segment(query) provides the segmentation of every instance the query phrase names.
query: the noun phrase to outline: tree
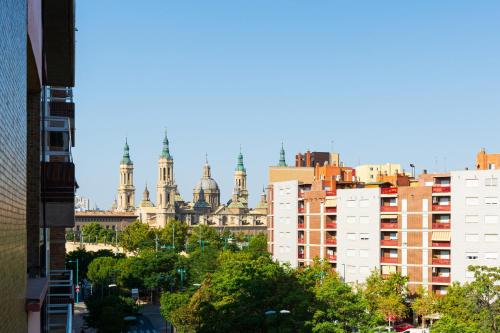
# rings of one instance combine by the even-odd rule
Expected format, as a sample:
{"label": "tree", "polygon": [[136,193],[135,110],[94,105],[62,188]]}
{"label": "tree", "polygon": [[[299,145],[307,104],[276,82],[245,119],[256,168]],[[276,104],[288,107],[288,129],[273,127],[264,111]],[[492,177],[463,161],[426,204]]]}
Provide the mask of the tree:
{"label": "tree", "polygon": [[458,332],[465,327],[470,328],[474,332],[495,333],[499,333],[500,305],[500,267],[469,266],[469,270],[474,272],[474,281],[462,285],[455,283],[448,287],[446,296],[441,299],[438,304],[438,310],[442,317],[438,322],[433,325],[433,332],[442,333],[447,333]]}
{"label": "tree", "polygon": [[103,229],[101,225],[100,224],[96,222],[92,222],[83,226],[81,229],[81,231],[85,238],[88,242],[98,242],[99,236],[101,232]]}
{"label": "tree", "polygon": [[424,289],[423,287],[419,287],[416,293],[416,297],[412,303],[411,306],[417,316],[421,318],[422,322],[422,327],[425,328],[426,326],[426,317],[436,313],[437,311],[437,307],[438,299],[433,293],[428,291],[428,289]]}
{"label": "tree", "polygon": [[408,309],[406,303],[406,299],[408,294],[407,283],[409,278],[398,273],[391,274],[386,278],[382,278],[378,271],[373,271],[366,281],[366,286],[364,290],[364,294],[368,303],[368,309],[374,317],[383,318],[388,321],[390,326],[392,321],[402,318],[407,313]]}
{"label": "tree", "polygon": [[188,246],[190,251],[196,249],[197,247],[203,249],[207,247],[214,247],[219,249],[222,248],[223,242],[222,242],[218,233],[215,229],[209,226],[205,225],[199,225],[191,229],[191,230],[188,240]]}
{"label": "tree", "polygon": [[135,221],[124,229],[119,235],[119,242],[122,247],[128,251],[136,253],[143,248],[154,248],[155,244],[155,236],[153,231],[149,229],[148,225],[144,224],[139,221]]}
{"label": "tree", "polygon": [[106,257],[100,257],[93,259],[89,266],[87,275],[90,281],[96,285],[101,287],[101,296],[105,295],[104,294],[104,286],[109,284],[116,279],[117,273],[117,264],[118,260],[116,258]]}
{"label": "tree", "polygon": [[370,322],[370,316],[367,310],[367,303],[360,293],[355,293],[350,286],[340,280],[338,276],[335,272],[330,272],[326,277],[322,278],[321,282],[315,286],[315,303],[316,308],[310,323],[313,332],[345,332],[355,328],[359,329],[368,327]]}
{"label": "tree", "polygon": [[85,301],[89,312],[85,319],[88,326],[96,328],[97,332],[115,333],[126,332],[129,325],[124,319],[125,316],[134,316],[138,314],[138,309],[133,299],[128,297],[122,297],[113,295],[102,298],[93,297]]}
{"label": "tree", "polygon": [[175,246],[175,251],[179,252],[185,249],[185,246],[188,234],[189,229],[187,224],[176,220],[169,220],[165,226],[165,227],[159,230],[158,233],[160,240],[161,244],[166,245]]}
{"label": "tree", "polygon": [[244,250],[252,254],[253,257],[256,258],[260,256],[268,256],[270,255],[267,249],[267,238],[265,234],[262,233],[255,236],[251,237],[248,243],[248,247]]}

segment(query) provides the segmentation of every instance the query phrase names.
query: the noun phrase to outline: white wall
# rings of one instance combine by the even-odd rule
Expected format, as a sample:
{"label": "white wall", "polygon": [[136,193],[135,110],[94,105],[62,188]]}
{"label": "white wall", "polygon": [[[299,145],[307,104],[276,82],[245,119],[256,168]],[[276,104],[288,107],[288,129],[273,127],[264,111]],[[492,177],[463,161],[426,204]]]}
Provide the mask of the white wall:
{"label": "white wall", "polygon": [[[471,281],[473,277],[467,274],[467,266],[472,265],[500,266],[500,202],[500,170],[472,170],[451,172],[451,274],[452,280],[462,282]],[[489,186],[485,185],[487,181],[491,182],[491,179],[495,179]],[[474,257],[478,259],[469,259]]]}
{"label": "white wall", "polygon": [[276,182],[272,184],[273,186],[274,210],[274,233],[273,237],[274,241],[273,258],[283,263],[289,263],[293,267],[297,267],[298,263],[298,248],[297,244],[298,232],[297,224],[298,218],[298,181],[288,181],[284,182]]}
{"label": "white wall", "polygon": [[337,220],[337,270],[342,277],[344,277],[346,282],[364,282],[373,269],[380,269],[380,191],[378,188],[368,189],[343,189],[337,191],[337,203],[338,207]]}

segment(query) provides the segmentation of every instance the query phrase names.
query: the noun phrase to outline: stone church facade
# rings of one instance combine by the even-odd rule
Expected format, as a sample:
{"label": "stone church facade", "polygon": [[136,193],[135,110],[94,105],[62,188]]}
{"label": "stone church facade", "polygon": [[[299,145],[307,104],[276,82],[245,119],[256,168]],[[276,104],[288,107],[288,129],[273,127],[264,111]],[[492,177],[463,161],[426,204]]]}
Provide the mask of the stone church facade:
{"label": "stone church facade", "polygon": [[125,143],[124,154],[119,167],[120,173],[120,180],[118,188],[118,196],[113,205],[112,211],[119,212],[134,212],[141,222],[155,228],[163,228],[169,220],[178,220],[186,223],[190,226],[205,224],[221,230],[227,229],[236,232],[254,233],[266,231],[267,219],[267,202],[265,192],[262,193],[258,205],[254,208],[248,208],[247,176],[241,151],[238,156],[237,163],[234,173],[234,188],[230,200],[225,204],[221,204],[220,191],[217,183],[211,176],[211,169],[207,158],[202,168],[202,176],[193,189],[193,201],[185,202],[180,195],[174,177],[174,159],[170,153],[169,140],[165,132],[162,151],[158,161],[158,174],[156,190],[156,205],[150,199],[150,193],[146,185],[141,202],[135,207],[135,188],[133,182],[134,165],[130,157],[130,149],[128,143]]}

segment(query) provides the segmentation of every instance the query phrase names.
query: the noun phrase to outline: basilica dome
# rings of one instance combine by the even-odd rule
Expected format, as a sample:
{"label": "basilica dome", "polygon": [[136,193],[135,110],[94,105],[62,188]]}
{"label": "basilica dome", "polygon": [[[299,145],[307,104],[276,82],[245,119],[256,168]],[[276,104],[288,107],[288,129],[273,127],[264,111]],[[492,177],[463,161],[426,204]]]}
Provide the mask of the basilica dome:
{"label": "basilica dome", "polygon": [[203,200],[213,209],[216,209],[220,204],[220,191],[217,183],[211,176],[210,165],[209,167],[208,160],[203,167],[203,172],[202,176],[195,186],[193,190],[193,202],[196,203],[200,200],[200,195],[204,196]]}
{"label": "basilica dome", "polygon": [[194,191],[200,192],[198,191],[203,188],[203,189],[205,192],[210,191],[215,191],[219,190],[218,184],[217,183],[214,179],[206,177],[202,177],[197,183],[195,187],[194,186]]}

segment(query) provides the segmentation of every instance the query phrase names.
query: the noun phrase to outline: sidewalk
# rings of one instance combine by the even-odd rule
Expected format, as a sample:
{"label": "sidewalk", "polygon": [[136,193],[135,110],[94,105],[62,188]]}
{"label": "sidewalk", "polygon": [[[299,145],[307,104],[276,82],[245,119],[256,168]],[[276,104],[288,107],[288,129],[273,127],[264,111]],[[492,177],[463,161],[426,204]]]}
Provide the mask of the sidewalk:
{"label": "sidewalk", "polygon": [[[84,327],[85,325],[84,315],[88,312],[86,306],[84,302],[81,302],[77,304],[74,304],[73,326],[73,332],[76,333],[80,333]],[[90,328],[86,328],[84,333],[95,333],[95,330]]]}
{"label": "sidewalk", "polygon": [[141,311],[142,315],[148,318],[153,326],[158,332],[165,333],[170,333],[170,329],[169,331],[167,331],[167,327],[165,319],[164,319],[160,313],[160,309],[159,305],[147,304],[143,305],[143,306]]}

